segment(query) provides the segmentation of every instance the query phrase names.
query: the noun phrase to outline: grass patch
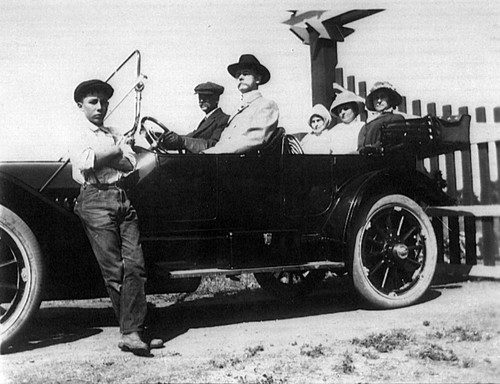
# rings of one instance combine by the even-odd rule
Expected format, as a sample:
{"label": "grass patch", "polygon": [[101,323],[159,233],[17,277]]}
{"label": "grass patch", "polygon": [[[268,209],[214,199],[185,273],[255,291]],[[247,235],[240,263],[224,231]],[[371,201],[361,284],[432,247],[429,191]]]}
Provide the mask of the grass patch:
{"label": "grass patch", "polygon": [[300,351],[300,355],[304,355],[313,358],[317,358],[325,355],[324,352],[324,347],[320,344],[316,346],[312,346],[308,344],[305,344],[301,346]]}
{"label": "grass patch", "polygon": [[391,351],[395,349],[401,349],[409,344],[414,342],[415,340],[414,336],[407,330],[403,330],[392,330],[388,332],[368,335],[366,338],[362,339],[356,338],[352,339],[351,344],[358,345],[367,348],[373,348],[381,353],[386,353]]}
{"label": "grass patch", "polygon": [[446,338],[454,339],[456,341],[466,341],[477,342],[482,340],[483,338],[482,332],[472,327],[455,326],[448,329],[441,331],[437,331],[433,333],[428,334],[428,338],[435,338],[439,339]]}
{"label": "grass patch", "polygon": [[373,359],[371,360],[379,359],[380,357],[378,353],[372,351],[372,350],[366,349],[368,350],[363,350],[361,353],[362,356],[368,359]]}
{"label": "grass patch", "polygon": [[259,289],[260,287],[253,275],[254,274],[242,274],[238,277],[240,281],[235,281],[230,279],[224,275],[216,274],[203,276],[200,285],[196,291],[196,294],[204,295],[211,294],[213,295],[222,293],[235,292],[243,290],[250,290]]}
{"label": "grass patch", "polygon": [[342,372],[345,374],[350,374],[354,372],[355,368],[353,361],[352,355],[347,351],[345,351],[343,355],[343,358],[341,366]]}
{"label": "grass patch", "polygon": [[249,381],[245,375],[245,377],[241,376],[238,377],[238,383],[241,384],[251,384],[249,383],[256,384],[286,384],[288,380],[279,378],[280,379],[276,379],[270,374],[263,374],[261,378],[256,380]]}
{"label": "grass patch", "polygon": [[418,358],[421,359],[436,361],[455,362],[459,360],[455,353],[451,349],[445,350],[440,346],[436,344],[429,344],[419,348],[413,355]]}
{"label": "grass patch", "polygon": [[248,358],[254,357],[258,352],[260,352],[264,351],[264,347],[261,345],[259,345],[255,347],[249,347],[245,349],[245,357]]}
{"label": "grass patch", "polygon": [[229,357],[223,356],[221,357],[217,357],[209,361],[209,364],[218,369],[222,369],[230,367],[234,367],[239,365],[243,362],[240,358],[236,357]]}

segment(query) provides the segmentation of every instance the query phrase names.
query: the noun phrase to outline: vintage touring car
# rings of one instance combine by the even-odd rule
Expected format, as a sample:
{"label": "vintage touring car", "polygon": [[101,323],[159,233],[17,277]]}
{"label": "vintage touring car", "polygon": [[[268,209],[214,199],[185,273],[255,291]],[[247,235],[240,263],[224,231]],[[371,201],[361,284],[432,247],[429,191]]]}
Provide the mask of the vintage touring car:
{"label": "vintage touring car", "polygon": [[[310,292],[328,271],[349,273],[356,291],[369,305],[381,308],[394,308],[414,304],[427,291],[433,277],[437,256],[436,240],[431,223],[425,212],[425,207],[451,204],[439,181],[416,167],[418,157],[443,153],[467,141],[470,116],[465,115],[455,122],[429,117],[410,120],[384,130],[382,151],[368,155],[312,155],[296,154],[298,146],[283,128],[278,129],[268,143],[244,155],[193,155],[164,151],[156,144],[164,126],[151,117],[140,117],[140,93],[143,87],[139,52],[135,51],[125,62],[135,58],[137,63],[137,79],[134,85],[137,100],[135,122],[130,135],[142,130],[150,146],[136,147],[139,167],[127,180],[129,193],[140,217],[142,238],[148,273],[147,293],[187,292],[195,290],[204,274],[220,273],[226,275],[253,273],[262,287],[286,300]],[[61,162],[0,162],[0,334],[3,346],[7,346],[23,332],[43,300],[92,298],[106,296],[99,269],[78,218],[73,212],[73,205],[80,188],[71,178],[71,164]]]}

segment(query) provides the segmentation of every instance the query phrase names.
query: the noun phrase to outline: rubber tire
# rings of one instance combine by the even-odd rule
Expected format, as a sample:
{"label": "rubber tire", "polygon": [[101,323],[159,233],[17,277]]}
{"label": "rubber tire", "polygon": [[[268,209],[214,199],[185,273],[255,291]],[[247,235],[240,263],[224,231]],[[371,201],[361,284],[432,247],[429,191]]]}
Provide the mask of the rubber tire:
{"label": "rubber tire", "polygon": [[[357,224],[353,230],[350,247],[352,257],[351,272],[354,288],[364,301],[366,301],[369,305],[379,309],[388,309],[404,307],[414,304],[426,293],[432,281],[436,266],[437,260],[437,243],[434,231],[431,223],[428,217],[419,205],[409,198],[403,195],[395,194],[391,195],[386,195],[373,200],[372,203],[366,205],[357,219]],[[392,206],[398,206],[410,213],[419,223],[421,232],[425,237],[425,256],[422,270],[419,272],[418,277],[411,287],[400,295],[395,294],[389,295],[379,290],[369,279],[365,271],[363,263],[361,246],[363,237],[367,224],[376,213]]]}
{"label": "rubber tire", "polygon": [[[42,295],[42,286],[44,274],[42,260],[42,253],[38,242],[34,234],[23,220],[11,210],[5,207],[0,205],[0,223],[1,235],[11,237],[7,240],[11,242],[18,256],[15,260],[17,265],[17,276],[18,282],[24,279],[24,286],[22,290],[19,289],[19,284],[11,305],[9,309],[1,314],[0,331],[0,351],[3,352],[19,338],[40,307]],[[2,263],[9,260],[1,260]],[[1,242],[6,241],[0,239]]]}
{"label": "rubber tire", "polygon": [[[262,288],[274,296],[282,301],[288,302],[292,302],[296,299],[305,296],[315,290],[324,277],[326,272],[323,270],[305,270],[303,271],[293,271],[269,273],[255,273],[254,275],[257,281]],[[298,284],[285,284],[280,281],[280,277],[282,273],[290,273],[299,274],[303,277]]]}

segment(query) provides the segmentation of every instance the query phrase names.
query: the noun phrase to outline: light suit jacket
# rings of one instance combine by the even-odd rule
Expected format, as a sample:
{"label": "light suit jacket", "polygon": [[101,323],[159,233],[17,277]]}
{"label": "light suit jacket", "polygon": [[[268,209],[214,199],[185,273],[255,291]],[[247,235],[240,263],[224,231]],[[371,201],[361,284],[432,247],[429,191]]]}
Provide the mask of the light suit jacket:
{"label": "light suit jacket", "polygon": [[227,125],[229,115],[225,114],[220,108],[217,108],[205,119],[201,122],[196,130],[184,136],[184,148],[191,153],[198,153],[206,149],[214,146],[218,142],[222,132]]}
{"label": "light suit jacket", "polygon": [[243,95],[243,105],[230,117],[227,128],[223,131],[219,141],[215,146],[204,151],[204,153],[242,153],[262,144],[266,143],[269,138],[278,125],[279,111],[277,104],[271,100],[265,99],[259,91],[252,91]]}

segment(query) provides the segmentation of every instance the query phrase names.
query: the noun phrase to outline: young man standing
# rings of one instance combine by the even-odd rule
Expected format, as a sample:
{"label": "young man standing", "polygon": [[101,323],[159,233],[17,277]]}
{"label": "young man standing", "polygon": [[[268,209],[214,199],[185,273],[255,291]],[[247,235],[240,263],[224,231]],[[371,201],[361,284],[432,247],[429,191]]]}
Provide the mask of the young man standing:
{"label": "young man standing", "polygon": [[242,105],[229,119],[228,125],[223,132],[218,143],[213,147],[202,152],[205,153],[242,153],[266,143],[278,125],[279,112],[277,104],[273,101],[264,98],[258,89],[260,85],[266,84],[270,78],[270,73],[267,68],[260,63],[255,56],[248,54],[240,56],[239,62],[228,66],[228,71],[238,82],[238,89],[242,95]]}
{"label": "young man standing", "polygon": [[145,290],[146,275],[144,258],[139,240],[139,231],[137,214],[120,183],[123,177],[134,171],[136,163],[135,155],[127,140],[113,129],[104,125],[104,121],[108,108],[108,101],[114,91],[110,85],[100,80],[89,80],[78,85],[74,92],[74,100],[85,118],[71,150],[73,177],[81,186],[75,207],[75,213],[80,217],[98,263],[114,310],[120,325],[121,338],[117,346],[123,350],[139,355],[149,355],[149,346],[141,339],[147,310]]}

